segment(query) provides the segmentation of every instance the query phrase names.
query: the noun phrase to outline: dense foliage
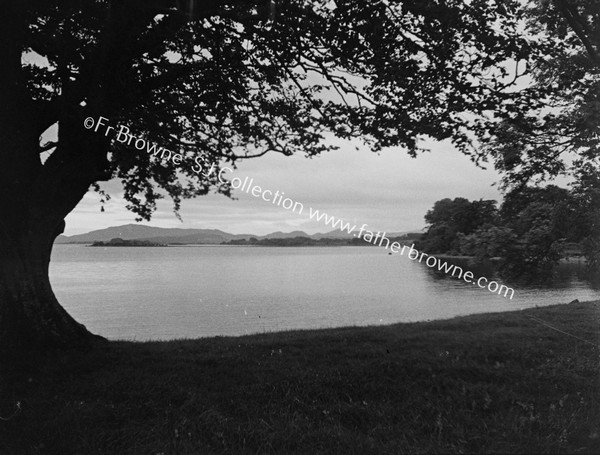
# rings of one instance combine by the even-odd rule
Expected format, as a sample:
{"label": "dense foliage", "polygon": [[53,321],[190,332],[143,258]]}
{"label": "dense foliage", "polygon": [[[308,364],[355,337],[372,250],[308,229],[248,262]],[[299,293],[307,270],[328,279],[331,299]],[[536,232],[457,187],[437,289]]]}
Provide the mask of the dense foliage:
{"label": "dense foliage", "polygon": [[[320,2],[303,0],[274,2],[276,10],[266,10],[267,1],[215,1],[191,11],[192,18],[174,8],[175,2],[133,0],[84,2],[73,0],[65,2],[31,2],[21,49],[29,57],[20,72],[27,95],[44,113],[38,134],[57,122],[60,140],[42,148],[51,153],[46,166],[59,173],[67,162],[95,164],[90,184],[116,177],[122,181],[130,208],[142,218],[149,218],[159,197],[168,192],[178,206],[181,198],[204,194],[211,189],[229,194],[229,187],[187,166],[180,166],[105,137],[86,137],[98,146],[75,155],[68,151],[69,135],[82,136],[83,118],[105,116],[114,124],[126,124],[134,135],[197,159],[208,166],[273,152],[285,154],[304,153],[311,156],[333,148],[324,139],[331,133],[343,139],[360,138],[374,150],[389,146],[401,146],[413,155],[421,148],[421,138],[448,139],[465,152],[474,153],[472,133],[489,125],[481,120],[488,111],[515,112],[518,95],[508,79],[507,63],[537,59],[544,47],[519,31],[522,13],[518,2],[445,0],[435,1]],[[42,57],[48,64],[39,66],[31,58]]]}
{"label": "dense foliage", "polygon": [[80,135],[82,121],[87,115],[108,117],[115,124],[126,124],[134,134],[190,157],[199,157],[204,164],[231,162],[269,152],[318,154],[333,147],[323,141],[330,132],[342,138],[360,137],[374,150],[388,146],[401,146],[414,155],[422,148],[421,138],[446,139],[478,160],[492,158],[512,185],[567,172],[570,152],[578,163],[597,163],[598,111],[598,3],[592,0],[540,2],[439,0],[435,1],[318,2],[305,0],[229,2],[222,0],[205,3],[143,0],[82,2],[73,0],[63,2],[29,1],[17,7],[26,27],[17,37],[24,57],[18,92],[38,107],[38,135],[52,125],[59,125],[59,142],[42,145],[41,152],[53,152],[49,163],[86,160],[95,167],[90,183],[117,177],[122,181],[130,209],[146,220],[154,210],[157,199],[169,193],[178,209],[181,198],[204,194],[212,189],[229,194],[228,186],[187,166],[178,166],[105,137],[91,140],[99,145],[74,157],[64,149],[70,134]]}
{"label": "dense foliage", "polygon": [[596,275],[600,272],[600,180],[597,174],[589,174],[585,181],[573,185],[571,191],[551,185],[544,187],[525,187],[508,193],[499,209],[495,206],[497,201],[469,201],[463,198],[445,199],[436,202],[425,218],[429,225],[428,230],[419,243],[420,248],[431,253],[473,256],[479,261],[497,257],[503,258],[502,272],[509,277],[523,276],[533,278],[550,277],[555,266],[561,258],[571,255],[583,255],[586,259],[589,270]]}
{"label": "dense foliage", "polygon": [[484,146],[480,155],[484,159],[491,158],[498,170],[502,172],[505,188],[514,188],[550,180],[559,175],[566,175],[576,179],[580,177],[579,171],[583,166],[590,172],[600,173],[600,151],[599,147],[600,127],[600,3],[596,0],[538,0],[527,2],[523,13],[528,32],[544,38],[539,42],[544,49],[539,58],[518,63],[515,76],[521,71],[525,76],[520,101],[525,101],[518,110],[504,112],[500,109],[494,113],[498,123],[490,129],[490,135],[483,139]]}

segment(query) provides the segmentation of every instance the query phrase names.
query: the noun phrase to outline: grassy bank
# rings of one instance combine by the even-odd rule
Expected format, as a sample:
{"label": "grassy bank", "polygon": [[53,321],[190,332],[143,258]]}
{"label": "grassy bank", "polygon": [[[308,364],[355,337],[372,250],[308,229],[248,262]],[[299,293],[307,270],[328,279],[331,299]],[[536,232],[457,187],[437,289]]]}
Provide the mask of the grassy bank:
{"label": "grassy bank", "polygon": [[0,454],[95,454],[320,453],[510,452],[515,453],[548,452],[600,453],[600,413],[599,348],[546,327],[532,317],[596,344],[600,344],[600,301],[547,307],[516,312],[472,316],[443,321],[375,327],[292,332],[242,337],[147,343],[114,342],[92,353],[49,358],[24,373],[8,373],[4,367],[0,403],[0,421]]}

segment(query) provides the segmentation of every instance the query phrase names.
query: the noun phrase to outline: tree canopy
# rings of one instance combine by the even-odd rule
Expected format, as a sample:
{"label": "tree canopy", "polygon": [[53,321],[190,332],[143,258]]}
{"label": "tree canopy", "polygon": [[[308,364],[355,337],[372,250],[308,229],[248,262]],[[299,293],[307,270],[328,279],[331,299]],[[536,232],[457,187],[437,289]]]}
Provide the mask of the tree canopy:
{"label": "tree canopy", "polygon": [[492,225],[498,219],[496,201],[490,200],[470,201],[464,198],[457,198],[453,200],[446,198],[436,202],[433,208],[426,213],[425,220],[429,226],[428,230],[419,243],[419,247],[431,253],[450,253],[457,254],[460,249],[459,241],[461,235],[470,235],[483,226]]}
{"label": "tree canopy", "polygon": [[476,262],[484,262],[494,257],[503,259],[500,270],[505,277],[540,281],[551,279],[556,266],[560,259],[576,254],[585,257],[590,278],[594,281],[600,280],[600,180],[597,174],[587,176],[589,181],[575,183],[570,190],[552,185],[544,187],[520,187],[508,192],[498,210],[495,201],[470,201],[464,198],[438,200],[424,218],[430,226],[419,242],[419,248],[431,253],[473,256]]}
{"label": "tree canopy", "polygon": [[[11,2],[15,12],[6,16],[11,22],[12,42],[17,47],[9,64],[14,75],[11,94],[31,106],[38,136],[51,125],[59,124],[59,142],[43,145],[38,151],[53,152],[38,172],[78,172],[94,182],[116,177],[122,181],[130,208],[142,218],[149,218],[162,189],[179,204],[180,198],[204,194],[213,188],[227,194],[230,188],[187,167],[166,163],[107,138],[92,137],[80,128],[85,117],[105,116],[114,124],[125,124],[137,136],[200,159],[208,165],[236,160],[269,152],[317,154],[333,147],[322,140],[330,132],[341,138],[362,138],[374,151],[387,146],[401,146],[413,155],[421,148],[420,138],[448,139],[465,152],[473,153],[473,133],[484,128],[483,115],[489,111],[514,112],[516,103],[530,102],[511,90],[510,63],[538,59],[544,47],[519,31],[524,13],[518,2],[473,0],[353,2],[279,1],[275,2],[253,1],[182,2],[195,7],[194,11],[177,9],[178,2],[160,0],[30,2]],[[74,136],[81,137],[76,152],[69,151]],[[42,56],[48,64],[39,65],[27,56]]]}
{"label": "tree canopy", "polygon": [[523,70],[529,82],[526,88],[521,92],[526,103],[520,109],[507,112],[496,111],[498,123],[490,129],[490,135],[483,141],[482,158],[491,156],[497,169],[503,173],[504,187],[511,188],[538,183],[563,174],[575,179],[579,178],[578,170],[583,166],[600,174],[600,152],[598,147],[600,135],[600,3],[596,0],[541,0],[527,2],[523,11],[528,32],[537,35],[536,41],[545,49],[538,58],[525,62]]}

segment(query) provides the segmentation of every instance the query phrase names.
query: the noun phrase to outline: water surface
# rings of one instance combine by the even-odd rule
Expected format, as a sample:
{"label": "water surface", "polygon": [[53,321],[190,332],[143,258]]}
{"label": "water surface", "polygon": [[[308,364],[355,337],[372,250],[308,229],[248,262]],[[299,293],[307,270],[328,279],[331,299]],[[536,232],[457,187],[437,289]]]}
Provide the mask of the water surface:
{"label": "water surface", "polygon": [[515,287],[515,295],[511,300],[459,280],[447,277],[399,255],[388,255],[385,249],[374,247],[318,247],[314,248],[219,246],[147,247],[88,247],[81,245],[55,245],[50,270],[50,277],[57,297],[69,312],[92,331],[111,339],[131,339],[140,340],[244,334],[302,328],[315,328],[378,324],[446,318],[473,313],[502,311],[581,300],[600,299],[600,291],[577,277],[581,265],[564,266],[560,278],[552,287]]}

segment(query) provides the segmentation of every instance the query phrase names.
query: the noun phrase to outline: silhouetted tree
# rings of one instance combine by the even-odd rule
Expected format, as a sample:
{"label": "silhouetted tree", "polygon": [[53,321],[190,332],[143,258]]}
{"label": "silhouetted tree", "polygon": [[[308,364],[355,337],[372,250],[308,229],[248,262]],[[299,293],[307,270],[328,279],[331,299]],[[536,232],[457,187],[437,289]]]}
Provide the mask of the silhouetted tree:
{"label": "silhouetted tree", "polygon": [[592,167],[595,173],[600,173],[600,152],[598,139],[600,134],[600,2],[596,0],[539,0],[528,2],[521,18],[530,25],[530,30],[535,33],[547,34],[555,39],[546,42],[545,56],[537,61],[532,67],[526,68],[525,63],[517,65],[530,77],[525,90],[529,95],[529,103],[524,102],[527,97],[523,97],[520,111],[508,111],[496,110],[495,115],[499,121],[484,142],[480,155],[484,160],[492,156],[497,169],[503,172],[505,188],[514,188],[550,180],[559,175],[578,176],[578,169],[584,166]]}
{"label": "silhouetted tree", "polygon": [[486,225],[479,228],[471,234],[467,235],[460,233],[458,235],[459,252],[463,255],[474,257],[478,264],[495,257],[506,257],[507,251],[519,240],[513,230],[504,226]]}
{"label": "silhouetted tree", "polygon": [[[494,110],[509,118],[531,104],[536,92],[518,92],[508,78],[510,62],[539,62],[546,48],[520,31],[521,2],[494,0],[382,1],[362,2],[345,0],[326,2],[299,0],[183,1],[167,0],[5,0],[0,17],[0,289],[0,347],[5,350],[31,345],[63,345],[87,343],[92,337],[61,308],[52,291],[47,274],[53,240],[64,228],[64,220],[91,187],[103,193],[97,182],[120,178],[129,208],[143,219],[149,219],[160,197],[171,196],[176,212],[182,199],[216,191],[228,195],[231,188],[205,169],[270,152],[317,154],[333,148],[322,140],[328,132],[345,139],[360,137],[375,151],[387,146],[401,146],[414,156],[423,137],[450,141],[460,149],[473,155],[473,133],[484,135],[496,121],[487,115]],[[101,116],[116,130],[125,125],[133,137],[181,155],[176,160],[138,148],[136,140],[124,142],[104,128],[83,128],[88,116],[97,125]],[[57,140],[42,139],[54,128]]]}
{"label": "silhouetted tree", "polygon": [[590,271],[594,272],[598,270],[600,227],[600,176],[581,168],[579,177],[570,190],[551,185],[544,187],[524,187],[513,190],[507,193],[499,211],[499,217],[491,224],[483,225],[471,234],[457,234],[460,254],[475,256],[478,260],[500,255],[505,259],[501,269],[504,276],[538,280],[551,278],[558,262],[564,256],[563,247],[567,242],[579,244],[586,259]]}
{"label": "silhouetted tree", "polygon": [[583,166],[578,170],[579,174],[577,179],[572,186],[573,214],[574,234],[576,241],[581,243],[583,253],[587,260],[587,265],[595,280],[600,280],[600,175],[592,165],[588,164]]}
{"label": "silhouetted tree", "polygon": [[[514,235],[514,241],[505,245],[503,272],[505,276],[539,280],[551,278],[554,268],[562,256],[564,243],[567,239],[569,224],[560,223],[563,215],[560,204],[534,200],[517,213],[513,219],[505,221],[505,225],[511,229]],[[569,191],[563,190],[567,198]]]}
{"label": "silhouetted tree", "polygon": [[470,201],[464,198],[457,198],[453,200],[446,198],[435,203],[433,208],[426,213],[425,220],[429,225],[427,231],[418,242],[420,248],[431,253],[446,253],[459,254],[461,247],[461,238],[470,235],[483,226],[491,226],[496,222],[497,214],[496,201],[488,200]]}

